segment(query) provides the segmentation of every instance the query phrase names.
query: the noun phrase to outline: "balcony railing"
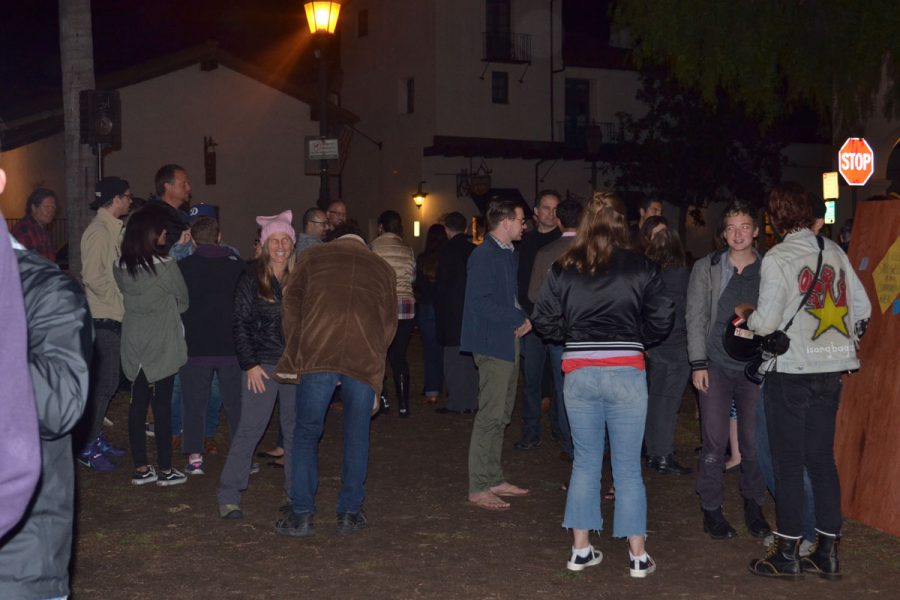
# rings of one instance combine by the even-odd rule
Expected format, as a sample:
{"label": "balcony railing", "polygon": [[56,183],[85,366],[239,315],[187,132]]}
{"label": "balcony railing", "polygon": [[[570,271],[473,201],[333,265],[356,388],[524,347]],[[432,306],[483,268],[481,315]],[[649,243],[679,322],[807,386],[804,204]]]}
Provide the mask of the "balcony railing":
{"label": "balcony railing", "polygon": [[506,32],[483,32],[483,61],[497,63],[530,64],[532,56],[531,43],[531,35]]}
{"label": "balcony railing", "polygon": [[620,122],[594,122],[589,125],[584,125],[574,120],[557,121],[558,131],[562,130],[564,143],[566,148],[572,150],[584,151],[589,155],[599,154],[601,146],[622,143],[625,139],[625,133]]}

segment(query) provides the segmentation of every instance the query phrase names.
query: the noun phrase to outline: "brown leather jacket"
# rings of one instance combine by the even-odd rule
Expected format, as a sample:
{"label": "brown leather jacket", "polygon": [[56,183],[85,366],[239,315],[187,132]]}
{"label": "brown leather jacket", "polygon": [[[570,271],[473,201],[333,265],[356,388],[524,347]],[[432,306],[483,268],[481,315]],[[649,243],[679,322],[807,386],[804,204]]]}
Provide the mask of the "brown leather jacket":
{"label": "brown leather jacket", "polygon": [[381,388],[384,375],[386,352],[395,334],[397,323],[397,302],[394,271],[386,261],[370,251],[359,236],[347,235],[331,242],[310,248],[301,255],[284,288],[282,304],[285,350],[276,368],[276,379],[288,383],[297,383],[304,373],[335,372],[350,376],[367,384],[377,392]]}

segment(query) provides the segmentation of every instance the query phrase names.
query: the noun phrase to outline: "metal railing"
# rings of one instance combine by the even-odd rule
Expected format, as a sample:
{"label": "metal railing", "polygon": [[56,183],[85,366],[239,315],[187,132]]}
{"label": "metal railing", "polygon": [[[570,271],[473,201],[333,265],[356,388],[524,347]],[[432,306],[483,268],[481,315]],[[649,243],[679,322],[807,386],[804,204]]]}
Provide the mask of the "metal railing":
{"label": "metal railing", "polygon": [[625,133],[620,122],[594,122],[589,125],[578,124],[571,120],[557,122],[558,127],[557,131],[562,130],[562,138],[566,147],[572,149],[583,150],[590,154],[596,154],[601,145],[618,144],[625,141]]}
{"label": "metal railing", "polygon": [[483,32],[483,61],[487,62],[520,64],[531,63],[532,55],[531,34],[519,34],[508,32]]}

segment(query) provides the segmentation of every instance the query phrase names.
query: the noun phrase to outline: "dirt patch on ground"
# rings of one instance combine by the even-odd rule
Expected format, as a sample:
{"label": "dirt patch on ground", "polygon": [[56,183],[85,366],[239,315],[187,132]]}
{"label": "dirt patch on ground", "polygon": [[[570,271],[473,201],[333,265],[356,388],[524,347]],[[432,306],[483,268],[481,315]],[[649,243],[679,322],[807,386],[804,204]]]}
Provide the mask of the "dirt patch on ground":
{"label": "dirt patch on ground", "polygon": [[[342,598],[347,600],[381,598],[452,598],[487,599],[591,597],[596,598],[760,598],[785,592],[824,600],[871,596],[896,597],[900,586],[900,540],[854,522],[846,522],[842,549],[843,581],[831,582],[809,577],[793,584],[766,580],[747,574],[747,562],[765,549],[744,530],[736,475],[729,475],[726,514],[740,533],[733,541],[712,541],[703,532],[694,476],[678,477],[645,472],[649,510],[649,551],[659,564],[657,573],[642,581],[628,577],[626,542],[611,539],[608,531],[592,537],[593,545],[605,553],[604,563],[577,575],[564,569],[572,539],[561,527],[566,495],[559,487],[568,478],[570,465],[558,459],[559,450],[546,431],[542,447],[525,452],[512,449],[520,434],[518,410],[507,433],[504,460],[508,479],[533,491],[529,498],[513,499],[511,510],[495,514],[466,505],[468,443],[473,417],[436,414],[415,398],[412,418],[401,420],[394,411],[373,421],[366,507],[370,528],[347,538],[334,533],[334,515],[340,475],[341,414],[332,410],[320,451],[320,483],[315,537],[302,540],[277,536],[272,527],[283,499],[281,471],[264,466],[243,497],[244,519],[229,522],[218,518],[215,489],[225,455],[207,457],[205,476],[191,477],[186,485],[167,488],[130,486],[131,459],[120,460],[121,467],[111,474],[77,473],[78,502],[72,584],[73,598]],[[678,453],[683,463],[691,465],[698,436],[692,396],[686,393],[678,435]],[[108,431],[113,442],[127,447],[127,396],[116,398],[109,413],[116,425]],[[421,389],[421,355],[415,339],[410,348],[414,391]],[[276,431],[271,427],[259,448],[273,446]],[[602,502],[604,518],[611,526],[612,503]],[[219,447],[227,451],[227,432],[219,430]],[[604,489],[609,483],[608,467],[604,472]],[[765,512],[774,523],[772,505]]]}

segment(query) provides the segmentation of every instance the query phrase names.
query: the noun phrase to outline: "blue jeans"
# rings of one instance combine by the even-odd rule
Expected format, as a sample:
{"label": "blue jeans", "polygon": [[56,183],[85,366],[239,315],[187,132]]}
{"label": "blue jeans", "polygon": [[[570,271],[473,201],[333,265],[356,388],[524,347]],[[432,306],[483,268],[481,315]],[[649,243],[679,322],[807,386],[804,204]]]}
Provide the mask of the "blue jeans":
{"label": "blue jeans", "polygon": [[546,348],[549,355],[554,378],[554,398],[551,407],[550,416],[553,428],[558,433],[561,449],[571,457],[574,457],[574,452],[570,426],[564,402],[564,378],[561,365],[564,346],[560,345],[547,344]]}
{"label": "blue jeans", "polygon": [[[222,404],[218,375],[214,374],[211,387],[210,396],[207,406],[205,433],[205,438],[214,438],[219,423],[220,411]],[[181,435],[183,428],[182,420],[183,405],[180,375],[176,375],[173,389],[171,406],[172,435]]]}
{"label": "blue jeans", "polygon": [[547,348],[542,339],[533,332],[521,338],[521,366],[523,374],[523,398],[522,403],[523,439],[540,440],[542,436],[541,415],[542,386],[545,362],[547,358]]}
{"label": "blue jeans", "polygon": [[340,491],[337,506],[337,513],[356,513],[361,509],[365,495],[364,486],[367,475],[370,424],[375,392],[370,386],[349,376],[334,372],[302,374],[296,392],[296,415],[292,454],[291,500],[293,513],[315,513],[315,498],[318,486],[318,446],[323,433],[326,414],[336,385],[340,382],[344,409],[342,414],[343,442],[343,456]]}
{"label": "blue jeans", "polygon": [[443,348],[440,344],[437,337],[437,326],[434,304],[416,304],[416,316],[421,338],[423,350],[424,374],[424,394],[433,395],[441,393],[443,389]]}
{"label": "blue jeans", "polygon": [[601,480],[605,432],[609,431],[613,480],[616,490],[613,537],[645,535],[647,508],[645,487],[642,477],[640,456],[647,409],[647,385],[644,371],[630,367],[584,367],[565,375],[565,405],[569,417],[575,454],[566,505],[563,527],[586,530],[601,530],[603,524],[600,508]]}

